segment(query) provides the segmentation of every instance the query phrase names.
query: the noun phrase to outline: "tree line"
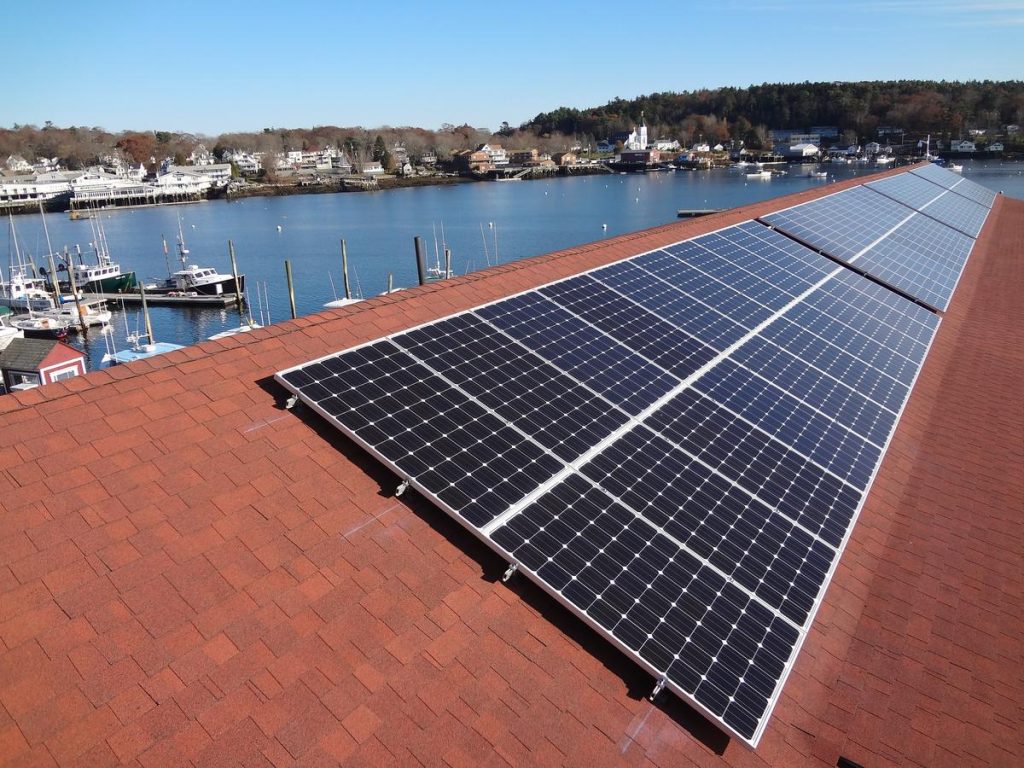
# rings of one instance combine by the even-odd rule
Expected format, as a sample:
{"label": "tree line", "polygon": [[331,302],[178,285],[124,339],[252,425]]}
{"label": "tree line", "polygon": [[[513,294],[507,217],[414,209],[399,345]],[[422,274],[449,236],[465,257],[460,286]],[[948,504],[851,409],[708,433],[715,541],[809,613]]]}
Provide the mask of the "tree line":
{"label": "tree line", "polygon": [[877,82],[818,82],[765,84],[742,88],[729,87],[682,92],[655,93],[631,99],[616,98],[602,106],[580,109],[565,107],[539,114],[519,128],[536,135],[559,134],[600,139],[635,126],[643,113],[651,136],[669,136],[689,141],[702,134],[705,139],[725,140],[733,137],[754,144],[763,143],[767,129],[807,129],[813,126],[834,126],[860,137],[872,137],[881,126],[892,126],[914,133],[961,138],[971,128],[997,130],[1008,124],[1024,124],[1024,81],[976,81],[962,82],[904,80]]}
{"label": "tree line", "polygon": [[631,99],[616,98],[601,106],[582,109],[564,107],[541,114],[515,128],[504,122],[495,133],[486,128],[445,124],[437,130],[409,127],[315,126],[311,128],[264,128],[258,131],[207,136],[188,133],[128,130],[113,134],[100,127],[70,127],[19,125],[0,129],[0,164],[10,155],[20,155],[31,163],[41,158],[56,158],[63,168],[78,169],[100,162],[107,156],[118,152],[125,160],[148,167],[170,156],[180,165],[200,142],[219,159],[228,149],[267,153],[334,147],[345,150],[353,161],[382,157],[381,143],[387,149],[401,144],[414,161],[429,151],[444,161],[454,152],[486,142],[499,143],[510,149],[536,148],[549,153],[591,144],[637,125],[642,113],[652,137],[677,138],[686,145],[699,138],[711,141],[742,139],[750,146],[765,146],[768,128],[806,129],[815,126],[835,126],[855,140],[874,136],[880,126],[894,126],[913,134],[960,139],[971,127],[997,130],[1007,124],[1024,124],[1024,80],[959,82],[904,80],[880,82],[769,84],[644,95]]}

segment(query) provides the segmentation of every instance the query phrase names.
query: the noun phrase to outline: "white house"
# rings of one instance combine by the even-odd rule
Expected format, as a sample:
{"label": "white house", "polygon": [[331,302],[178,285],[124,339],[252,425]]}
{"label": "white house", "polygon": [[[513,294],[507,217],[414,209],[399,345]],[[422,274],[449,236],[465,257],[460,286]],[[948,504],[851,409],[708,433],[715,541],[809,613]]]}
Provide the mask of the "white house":
{"label": "white house", "polygon": [[0,208],[23,205],[38,201],[45,201],[71,193],[71,179],[75,177],[78,172],[50,172],[42,174],[6,177],[0,179]]}
{"label": "white house", "polygon": [[966,140],[962,140],[960,141],[952,141],[950,145],[950,150],[954,152],[976,152],[976,146],[974,142]]}
{"label": "white house", "polygon": [[1004,147],[1003,143],[999,142],[994,142],[988,146],[987,151],[992,152],[1000,152],[1004,151]]}
{"label": "white house", "polygon": [[161,196],[173,197],[199,195],[207,192],[213,184],[213,180],[205,172],[205,166],[201,170],[194,166],[183,167],[179,166],[158,175],[154,187]]}
{"label": "white house", "polygon": [[865,152],[869,155],[876,155],[880,153],[882,149],[881,145],[877,142],[868,142],[864,148]]}
{"label": "white house", "polygon": [[800,158],[806,158],[818,156],[820,152],[819,147],[810,143],[797,143],[786,148],[784,153],[787,157]]}
{"label": "white house", "polygon": [[230,163],[215,163],[198,166],[193,166],[189,165],[181,166],[171,165],[166,168],[166,173],[187,173],[199,176],[204,176],[208,178],[211,186],[216,187],[221,187],[226,185],[231,179],[231,167]]}
{"label": "white house", "polygon": [[659,139],[653,142],[653,148],[659,151],[677,151],[681,149],[680,143],[675,139]]}
{"label": "white house", "polygon": [[691,147],[691,151],[696,152],[710,152],[711,150],[710,144],[706,142],[698,142]]}
{"label": "white house", "polygon": [[18,172],[30,172],[32,168],[31,164],[26,161],[21,155],[9,155],[6,161],[6,168],[11,171]]}
{"label": "white house", "polygon": [[509,159],[507,153],[501,145],[482,144],[475,150],[485,152],[488,156],[491,164],[496,167],[509,165]]}

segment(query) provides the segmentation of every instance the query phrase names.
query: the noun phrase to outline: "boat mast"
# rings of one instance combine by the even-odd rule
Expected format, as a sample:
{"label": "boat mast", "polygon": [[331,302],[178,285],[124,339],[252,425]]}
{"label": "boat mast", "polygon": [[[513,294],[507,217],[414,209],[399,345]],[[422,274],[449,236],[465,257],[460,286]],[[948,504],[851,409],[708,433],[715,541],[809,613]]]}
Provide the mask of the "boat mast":
{"label": "boat mast", "polygon": [[187,269],[187,256],[189,255],[189,251],[185,244],[183,233],[181,217],[179,213],[178,218],[178,229],[179,231],[177,244],[179,252],[179,256],[183,269]]}

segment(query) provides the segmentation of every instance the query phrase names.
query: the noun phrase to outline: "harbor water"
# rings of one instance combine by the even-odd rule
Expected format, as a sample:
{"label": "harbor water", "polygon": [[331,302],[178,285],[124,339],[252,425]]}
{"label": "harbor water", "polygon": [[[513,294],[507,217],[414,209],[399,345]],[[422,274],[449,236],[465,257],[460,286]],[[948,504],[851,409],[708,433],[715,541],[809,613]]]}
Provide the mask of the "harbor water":
{"label": "harbor water", "polygon": [[[367,299],[387,290],[389,273],[396,288],[417,284],[413,237],[422,237],[431,267],[449,247],[455,275],[675,221],[678,209],[730,208],[877,172],[872,165],[826,165],[827,179],[808,178],[809,166],[790,166],[786,175],[766,180],[748,180],[742,171],[727,169],[585,176],[535,181],[478,183],[358,193],[249,198],[237,201],[211,201],[186,205],[98,211],[112,260],[144,279],[161,278],[180,266],[174,250],[179,215],[191,263],[230,273],[228,241],[234,242],[240,272],[244,272],[252,315],[257,322],[277,322],[291,317],[283,262],[292,264],[297,311],[300,316],[320,311],[324,303],[342,295],[340,239],[346,239],[352,292]],[[240,323],[235,309],[150,307],[155,340],[189,345]],[[105,336],[94,330],[84,340],[72,334],[69,342],[87,350],[89,369],[96,369],[106,351],[127,348],[126,335],[143,329],[138,308],[113,306],[112,332]],[[1024,163],[964,162],[964,176],[997,191],[1024,199]],[[95,221],[50,214],[45,219],[54,250],[80,246],[89,261]],[[29,252],[40,265],[47,251],[42,219],[37,215],[16,217],[14,223],[22,253]],[[162,240],[167,240],[169,253],[165,255]]]}

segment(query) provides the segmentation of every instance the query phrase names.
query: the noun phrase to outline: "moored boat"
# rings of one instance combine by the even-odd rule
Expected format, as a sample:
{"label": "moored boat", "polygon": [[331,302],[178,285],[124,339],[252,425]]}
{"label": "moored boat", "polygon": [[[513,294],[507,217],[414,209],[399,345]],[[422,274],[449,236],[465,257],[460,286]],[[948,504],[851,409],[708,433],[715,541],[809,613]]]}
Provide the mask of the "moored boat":
{"label": "moored boat", "polygon": [[[234,276],[219,273],[213,268],[190,264],[190,252],[185,243],[179,217],[179,232],[177,242],[178,255],[182,268],[174,272],[167,278],[145,285],[148,294],[174,296],[178,295],[217,296],[236,293],[244,295],[244,275],[239,275],[237,285]],[[164,245],[166,253],[166,240]]]}
{"label": "moored boat", "polygon": [[25,338],[64,339],[68,335],[69,323],[65,320],[49,317],[29,317],[13,321],[11,326],[23,332]]}

